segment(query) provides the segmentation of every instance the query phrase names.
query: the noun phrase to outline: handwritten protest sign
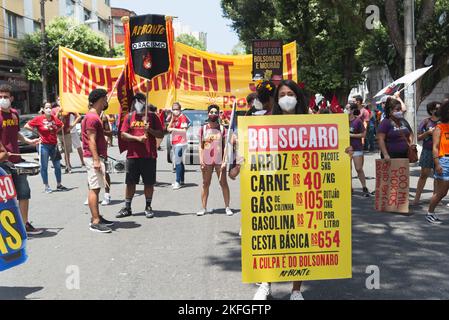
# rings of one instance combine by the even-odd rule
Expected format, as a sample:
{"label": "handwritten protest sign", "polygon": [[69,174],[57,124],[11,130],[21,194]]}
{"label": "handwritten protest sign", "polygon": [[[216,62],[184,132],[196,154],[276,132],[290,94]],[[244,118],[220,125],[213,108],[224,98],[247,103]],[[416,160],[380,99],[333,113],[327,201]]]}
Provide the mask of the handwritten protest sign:
{"label": "handwritten protest sign", "polygon": [[350,180],[350,160],[344,149],[349,146],[349,132],[347,115],[299,115],[252,117],[239,117],[239,149],[245,160],[241,170],[242,218],[242,275],[244,283],[347,278],[351,278],[351,203]]}
{"label": "handwritten protest sign", "polygon": [[392,159],[388,160],[378,159],[376,162],[376,184],[375,205],[375,209],[382,212],[386,212],[409,213],[409,159]]}

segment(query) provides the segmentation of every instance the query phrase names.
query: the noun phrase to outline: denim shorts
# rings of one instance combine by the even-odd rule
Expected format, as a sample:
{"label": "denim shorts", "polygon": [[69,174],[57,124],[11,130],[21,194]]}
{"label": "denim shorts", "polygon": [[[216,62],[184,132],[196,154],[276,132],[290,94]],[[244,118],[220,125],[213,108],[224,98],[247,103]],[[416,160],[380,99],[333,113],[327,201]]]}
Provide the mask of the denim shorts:
{"label": "denim shorts", "polygon": [[442,175],[437,174],[435,170],[434,178],[439,180],[448,181],[449,181],[449,157],[440,157],[439,159],[439,163],[443,170]]}
{"label": "denim shorts", "polygon": [[12,175],[14,186],[16,190],[17,196],[17,200],[29,200],[31,197],[31,193],[28,181],[26,175],[18,175],[13,172],[12,172],[11,168],[6,165],[0,165],[7,173]]}

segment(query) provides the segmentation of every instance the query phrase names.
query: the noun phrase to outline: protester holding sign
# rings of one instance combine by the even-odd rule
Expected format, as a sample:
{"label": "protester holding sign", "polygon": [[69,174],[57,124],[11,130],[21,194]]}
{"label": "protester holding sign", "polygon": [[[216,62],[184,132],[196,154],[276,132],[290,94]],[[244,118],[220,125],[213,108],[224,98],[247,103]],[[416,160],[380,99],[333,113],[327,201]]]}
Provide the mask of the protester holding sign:
{"label": "protester holding sign", "polygon": [[180,189],[185,182],[185,173],[184,158],[184,154],[187,148],[187,128],[189,127],[190,123],[189,119],[182,113],[180,103],[175,102],[172,107],[172,113],[173,115],[171,120],[167,127],[167,131],[171,134],[171,143],[173,147],[173,151],[176,173],[176,180],[173,185],[173,189],[176,190]]}
{"label": "protester holding sign", "polygon": [[435,177],[436,181],[434,193],[431,199],[428,212],[427,211],[426,219],[429,223],[436,224],[441,224],[442,222],[436,214],[435,209],[441,200],[447,195],[449,188],[449,109],[449,101],[445,101],[441,106],[439,110],[440,116],[440,123],[438,124],[433,132],[433,156],[435,167]]}
{"label": "protester holding sign", "polygon": [[[273,115],[305,114],[308,114],[308,107],[303,92],[295,82],[290,80],[282,80],[275,92],[274,99]],[[262,283],[254,296],[254,300],[266,300],[269,295],[271,295],[271,283]],[[302,300],[304,299],[301,293],[301,286],[302,282],[294,281],[290,300]]]}
{"label": "protester holding sign", "polygon": [[370,194],[366,186],[366,179],[365,174],[363,169],[364,161],[364,157],[362,141],[365,138],[366,132],[363,122],[359,117],[360,111],[359,107],[355,104],[351,104],[350,107],[349,119],[350,135],[350,141],[352,148],[354,152],[352,157],[354,165],[363,188],[363,195],[369,198]]}
{"label": "protester holding sign", "polygon": [[379,147],[381,151],[381,159],[408,158],[408,152],[409,146],[412,142],[412,131],[410,126],[404,118],[401,102],[393,98],[388,98],[385,107],[385,119],[379,124],[377,136]]}
{"label": "protester holding sign", "polygon": [[[419,126],[418,131],[418,141],[423,141],[421,154],[419,164],[421,168],[421,172],[419,180],[417,185],[416,192],[413,204],[415,205],[419,204],[421,194],[425,186],[427,179],[434,168],[433,156],[432,155],[433,142],[432,138],[433,132],[438,123],[439,119],[438,110],[441,104],[437,102],[432,102],[427,105],[427,112],[430,117],[423,120]],[[435,184],[436,180],[434,180],[434,190],[436,189]]]}
{"label": "protester holding sign", "polygon": [[56,117],[51,114],[52,110],[52,107],[50,103],[46,103],[44,107],[44,115],[36,117],[29,121],[25,126],[25,128],[31,131],[36,128],[41,138],[41,143],[38,147],[38,151],[40,155],[40,164],[41,170],[40,170],[45,192],[49,193],[53,192],[48,183],[48,161],[50,158],[53,164],[57,183],[57,191],[64,191],[69,190],[61,184],[62,177],[60,161],[61,157],[57,148],[57,132],[63,127],[63,123]]}
{"label": "protester holding sign", "polygon": [[218,122],[219,114],[219,106],[215,105],[210,105],[208,108],[208,123],[200,128],[199,133],[200,140],[199,151],[199,155],[202,173],[203,182],[201,191],[202,209],[196,213],[198,216],[202,216],[207,213],[207,202],[209,194],[209,188],[214,170],[219,178],[221,173],[221,178],[219,182],[223,193],[226,214],[229,216],[233,215],[233,211],[229,208],[230,198],[230,191],[227,181],[226,168],[226,164],[222,163],[224,146],[225,146],[227,130]]}

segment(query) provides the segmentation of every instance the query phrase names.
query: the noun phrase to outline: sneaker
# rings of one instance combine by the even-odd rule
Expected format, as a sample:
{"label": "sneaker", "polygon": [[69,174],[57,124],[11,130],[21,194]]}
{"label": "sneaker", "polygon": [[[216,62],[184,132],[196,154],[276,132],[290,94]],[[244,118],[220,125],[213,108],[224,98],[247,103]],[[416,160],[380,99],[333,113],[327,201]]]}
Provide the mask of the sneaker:
{"label": "sneaker", "polygon": [[145,210],[145,214],[146,218],[152,218],[154,217],[154,213],[151,207],[146,207]]}
{"label": "sneaker", "polygon": [[112,230],[108,227],[100,223],[96,224],[92,224],[91,222],[90,226],[90,230],[95,232],[104,233],[110,233]]}
{"label": "sneaker", "polygon": [[44,231],[45,230],[39,229],[37,229],[32,226],[31,223],[27,222],[26,225],[26,231],[27,235],[39,235],[43,233]]}
{"label": "sneaker", "polygon": [[427,214],[426,217],[427,222],[431,223],[432,224],[442,224],[442,221],[434,214]]}
{"label": "sneaker", "polygon": [[103,201],[101,203],[102,206],[110,205],[111,201],[111,196],[105,196]]}
{"label": "sneaker", "polygon": [[86,199],[84,203],[84,205],[86,205],[87,207],[88,203],[88,199]]}
{"label": "sneaker", "polygon": [[71,168],[67,168],[66,166],[65,171],[66,174],[71,174],[72,172]]}
{"label": "sneaker", "polygon": [[110,227],[114,225],[114,222],[107,220],[102,216],[100,214],[100,224],[102,224],[108,227]]}
{"label": "sneaker", "polygon": [[202,216],[206,214],[207,213],[207,209],[204,208],[202,209],[199,211],[198,211],[196,215],[198,216]]}
{"label": "sneaker", "polygon": [[290,300],[304,300],[304,298],[301,293],[300,291],[296,290],[291,292]]}
{"label": "sneaker", "polygon": [[60,185],[58,186],[57,187],[57,191],[68,191],[68,188],[64,187],[66,186]]}
{"label": "sneaker", "polygon": [[176,181],[173,185],[173,190],[177,190],[181,188],[181,184],[177,182]]}
{"label": "sneaker", "polygon": [[271,284],[269,283],[261,283],[253,298],[253,300],[267,300],[270,295],[271,297]]}
{"label": "sneaker", "polygon": [[53,192],[52,189],[48,186],[46,186],[45,189],[45,193],[47,193],[48,194]]}
{"label": "sneaker", "polygon": [[122,218],[130,216],[132,216],[132,210],[128,209],[125,207],[123,207],[116,216],[116,218]]}
{"label": "sneaker", "polygon": [[225,208],[226,214],[228,216],[232,216],[234,214],[232,210],[228,207]]}
{"label": "sneaker", "polygon": [[364,187],[363,190],[363,196],[366,197],[370,197],[371,194],[370,193],[368,189],[366,188],[368,187]]}

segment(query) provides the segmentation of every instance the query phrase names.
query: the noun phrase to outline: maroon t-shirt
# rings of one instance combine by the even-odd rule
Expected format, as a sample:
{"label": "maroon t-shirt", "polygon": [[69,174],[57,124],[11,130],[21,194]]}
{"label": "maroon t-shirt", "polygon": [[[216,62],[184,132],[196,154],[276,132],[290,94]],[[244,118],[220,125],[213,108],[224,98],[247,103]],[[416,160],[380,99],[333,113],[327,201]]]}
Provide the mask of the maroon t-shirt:
{"label": "maroon t-shirt", "polygon": [[[135,141],[127,141],[127,158],[150,158],[157,159],[157,150],[156,141],[155,137],[149,134],[145,144],[143,143]],[[134,136],[141,136],[145,134],[144,114],[133,113],[126,115],[121,128],[121,132],[124,132]],[[162,127],[160,122],[156,115],[152,113],[148,113],[148,122],[151,128],[158,131],[162,131]]]}
{"label": "maroon t-shirt", "polygon": [[[19,123],[19,117],[17,111],[14,109],[10,109],[10,112],[0,111],[0,131],[1,141],[5,148],[8,152],[13,153],[20,154],[18,143],[18,134],[20,130]],[[20,156],[11,156],[7,159],[13,163],[18,163],[22,161]]]}
{"label": "maroon t-shirt", "polygon": [[97,151],[99,155],[105,158],[107,157],[107,145],[104,133],[102,122],[98,114],[92,112],[88,112],[85,116],[82,122],[82,136],[83,156],[91,158],[92,154],[89,148],[88,140],[88,135],[87,130],[95,131],[96,135],[96,141]]}

